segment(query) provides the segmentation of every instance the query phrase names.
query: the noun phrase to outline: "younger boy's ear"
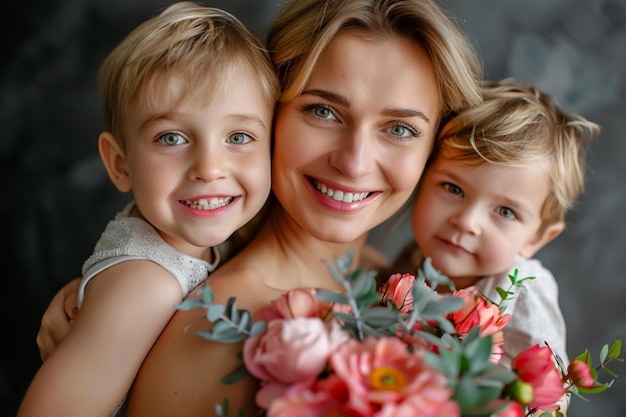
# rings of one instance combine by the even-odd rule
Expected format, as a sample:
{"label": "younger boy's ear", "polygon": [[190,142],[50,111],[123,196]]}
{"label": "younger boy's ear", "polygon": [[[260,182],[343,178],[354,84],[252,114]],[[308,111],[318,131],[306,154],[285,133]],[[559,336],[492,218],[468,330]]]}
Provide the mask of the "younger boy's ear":
{"label": "younger boy's ear", "polygon": [[565,222],[559,222],[551,225],[546,228],[543,234],[538,236],[525,245],[520,252],[520,255],[525,258],[530,258],[548,243],[562,233],[565,227]]}
{"label": "younger boy's ear", "polygon": [[118,190],[122,192],[127,192],[131,190],[131,183],[126,164],[126,155],[121,149],[118,143],[114,137],[110,132],[102,132],[99,137],[98,144],[100,155],[109,177]]}

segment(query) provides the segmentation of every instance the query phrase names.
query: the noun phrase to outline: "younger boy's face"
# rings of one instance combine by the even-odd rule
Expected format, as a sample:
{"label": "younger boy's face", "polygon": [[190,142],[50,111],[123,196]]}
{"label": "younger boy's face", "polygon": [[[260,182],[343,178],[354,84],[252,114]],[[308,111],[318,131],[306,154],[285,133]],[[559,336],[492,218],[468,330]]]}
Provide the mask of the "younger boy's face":
{"label": "younger boy's face", "polygon": [[[272,104],[266,102],[257,78],[244,64],[238,64],[227,82],[210,103],[199,105],[197,100],[184,100],[174,108],[157,108],[140,104],[128,111],[126,166],[134,197],[142,215],[157,228],[166,242],[185,253],[202,255],[202,248],[216,245],[224,241],[235,231],[246,223],[259,211],[269,195],[271,178],[270,161],[271,126],[273,109]],[[167,88],[194,88],[173,81]]]}
{"label": "younger boy's face", "polygon": [[506,167],[488,163],[473,165],[440,154],[424,174],[413,214],[413,229],[416,240],[425,257],[432,258],[433,265],[443,273],[453,279],[458,288],[474,284],[478,278],[504,272],[511,266],[516,256],[530,257],[553,237],[546,240],[537,234],[541,225],[541,210],[550,190],[549,178],[544,165],[538,164],[522,167]]}

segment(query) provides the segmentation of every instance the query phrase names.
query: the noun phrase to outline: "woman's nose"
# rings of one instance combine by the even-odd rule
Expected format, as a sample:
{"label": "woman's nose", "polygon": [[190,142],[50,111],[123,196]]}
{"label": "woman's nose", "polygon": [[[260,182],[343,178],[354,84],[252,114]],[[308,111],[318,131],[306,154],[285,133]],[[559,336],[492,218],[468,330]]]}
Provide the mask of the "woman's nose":
{"label": "woman's nose", "polygon": [[375,148],[373,140],[368,134],[360,132],[342,137],[339,145],[335,151],[331,153],[330,160],[330,164],[348,178],[357,178],[368,174],[372,172],[376,164],[376,159]]}

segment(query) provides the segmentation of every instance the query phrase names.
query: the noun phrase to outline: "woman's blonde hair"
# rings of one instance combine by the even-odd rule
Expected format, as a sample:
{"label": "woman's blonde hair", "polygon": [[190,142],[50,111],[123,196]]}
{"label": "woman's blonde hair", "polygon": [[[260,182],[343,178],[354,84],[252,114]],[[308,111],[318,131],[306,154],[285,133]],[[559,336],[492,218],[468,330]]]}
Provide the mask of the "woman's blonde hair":
{"label": "woman's blonde hair", "polygon": [[[478,104],[481,99],[479,82],[482,78],[482,69],[475,50],[459,29],[434,1],[428,0],[303,0],[287,1],[269,29],[267,45],[278,74],[282,91],[280,100],[288,102],[296,98],[306,86],[322,53],[337,34],[345,30],[354,29],[369,37],[388,38],[394,36],[402,36],[415,42],[426,50],[433,64],[442,105],[440,117],[465,106]],[[371,63],[379,66],[385,63]]]}
{"label": "woman's blonde hair", "polygon": [[[117,45],[104,61],[98,74],[99,88],[103,99],[105,120],[105,127],[120,143],[125,150],[124,122],[128,106],[142,103],[150,106],[158,100],[172,106],[185,99],[191,98],[209,103],[217,91],[226,83],[233,67],[241,63],[247,64],[259,81],[269,106],[273,106],[278,96],[278,81],[267,52],[259,38],[254,35],[238,20],[230,14],[219,9],[203,7],[191,2],[179,2],[168,7],[158,15],[142,23]],[[175,89],[171,83],[174,78],[178,82]]]}
{"label": "woman's blonde hair", "polygon": [[499,82],[484,81],[483,90],[483,104],[462,111],[443,126],[436,145],[436,151],[469,163],[491,163],[509,166],[525,166],[536,163],[546,164],[551,183],[551,191],[542,210],[543,228],[551,224],[564,221],[565,214],[571,209],[576,199],[584,189],[586,145],[600,134],[601,127],[578,114],[564,111],[550,96],[531,85],[524,85],[518,80],[508,78]]}

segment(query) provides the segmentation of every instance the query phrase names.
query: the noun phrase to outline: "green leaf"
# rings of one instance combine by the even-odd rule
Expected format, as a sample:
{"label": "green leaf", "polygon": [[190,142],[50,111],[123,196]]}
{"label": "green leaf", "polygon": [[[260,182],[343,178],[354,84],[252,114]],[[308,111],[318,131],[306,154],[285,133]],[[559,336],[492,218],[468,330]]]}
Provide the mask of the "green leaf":
{"label": "green leaf", "polygon": [[422,313],[422,318],[428,319],[433,318],[440,317],[446,314],[457,311],[465,305],[465,302],[462,298],[454,296],[443,296],[435,301],[430,302],[423,308]]}
{"label": "green leaf", "polygon": [[614,341],[609,350],[609,357],[613,359],[617,359],[620,357],[621,353],[622,341],[618,339]]}
{"label": "green leaf", "polygon": [[242,365],[239,367],[234,371],[225,377],[221,379],[221,382],[228,385],[232,384],[244,378],[249,377],[252,375],[249,373],[244,365]]}
{"label": "green leaf", "polygon": [[324,300],[340,304],[345,305],[349,304],[349,300],[346,294],[340,293],[335,291],[321,290],[316,291],[316,296]]}
{"label": "green leaf", "polygon": [[238,324],[237,326],[237,330],[241,333],[248,330],[249,326],[251,326],[252,322],[252,318],[250,313],[247,311],[242,311],[240,315],[240,319]]}
{"label": "green leaf", "polygon": [[206,315],[207,319],[211,322],[215,322],[223,316],[225,311],[225,307],[223,305],[217,304],[212,304],[207,307],[207,311]]}
{"label": "green leaf", "polygon": [[206,308],[206,305],[199,300],[190,298],[184,300],[180,303],[176,305],[175,306],[174,308],[179,310],[186,311],[196,308]]}

